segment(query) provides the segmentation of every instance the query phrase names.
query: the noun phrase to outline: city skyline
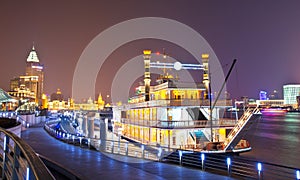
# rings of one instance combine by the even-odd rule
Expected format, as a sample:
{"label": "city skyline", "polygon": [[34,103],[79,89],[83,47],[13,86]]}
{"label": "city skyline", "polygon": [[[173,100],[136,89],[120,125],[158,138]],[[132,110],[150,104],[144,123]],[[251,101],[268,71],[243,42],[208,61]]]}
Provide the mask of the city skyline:
{"label": "city skyline", "polygon": [[[26,59],[34,41],[41,63],[45,65],[45,93],[50,94],[60,88],[65,97],[71,96],[72,80],[76,64],[85,48],[99,33],[116,24],[133,18],[146,17],[162,17],[176,20],[189,26],[194,29],[205,38],[217,55],[223,68],[225,75],[228,70],[228,66],[234,58],[238,60],[227,84],[227,89],[233,98],[238,98],[245,95],[251,98],[258,98],[260,89],[270,93],[275,89],[279,91],[281,98],[283,84],[298,83],[297,69],[299,53],[297,46],[299,40],[300,24],[297,19],[300,14],[297,9],[299,2],[293,1],[286,3],[282,1],[246,2],[232,1],[219,3],[202,1],[200,2],[192,1],[188,4],[183,2],[177,2],[169,3],[165,1],[157,4],[146,2],[142,4],[138,1],[102,3],[94,1],[83,4],[79,0],[71,3],[64,1],[58,4],[53,2],[42,3],[35,1],[21,2],[17,4],[6,2],[1,5],[1,15],[0,20],[3,26],[0,31],[1,43],[0,57],[2,65],[0,73],[1,77],[0,84],[1,89],[9,90],[9,80],[23,73],[26,63]],[[98,74],[95,93],[109,94],[111,81],[114,74],[127,60],[141,54],[143,49],[151,48],[154,52],[160,51],[164,48],[174,57],[184,61],[186,59],[188,63],[194,61],[192,56],[180,47],[166,41],[146,39],[128,43],[120,47],[109,56]]]}

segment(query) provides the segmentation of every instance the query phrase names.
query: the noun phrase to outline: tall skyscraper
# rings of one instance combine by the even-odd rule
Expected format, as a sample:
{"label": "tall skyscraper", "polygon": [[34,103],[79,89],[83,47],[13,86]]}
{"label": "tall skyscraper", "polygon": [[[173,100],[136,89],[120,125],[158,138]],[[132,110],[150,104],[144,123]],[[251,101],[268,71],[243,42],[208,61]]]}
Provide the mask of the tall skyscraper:
{"label": "tall skyscraper", "polygon": [[37,87],[28,88],[32,91],[34,91],[36,92],[36,96],[37,102],[41,102],[43,92],[44,92],[43,88],[44,80],[44,73],[43,69],[44,69],[43,65],[40,64],[38,56],[34,46],[33,46],[31,51],[28,56],[26,64],[26,76],[37,76]]}
{"label": "tall skyscraper", "polygon": [[9,94],[23,100],[35,101],[36,103],[41,104],[42,100],[42,96],[44,92],[43,88],[44,82],[44,72],[43,70],[44,68],[42,64],[40,64],[38,56],[34,46],[33,46],[27,58],[26,65],[26,70],[25,75],[20,76],[11,80],[10,83],[10,90]]}

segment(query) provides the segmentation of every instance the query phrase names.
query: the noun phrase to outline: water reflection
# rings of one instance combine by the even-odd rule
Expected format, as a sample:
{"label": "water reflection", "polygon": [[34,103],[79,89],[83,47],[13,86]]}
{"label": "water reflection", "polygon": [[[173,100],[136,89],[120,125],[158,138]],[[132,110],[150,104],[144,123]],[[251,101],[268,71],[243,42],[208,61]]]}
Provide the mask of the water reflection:
{"label": "water reflection", "polygon": [[264,161],[290,166],[297,168],[300,168],[300,119],[300,113],[287,113],[286,115],[278,116],[263,116],[261,120],[256,124],[253,125],[246,136],[250,143],[253,149],[252,151],[241,155],[244,156],[262,161]]}

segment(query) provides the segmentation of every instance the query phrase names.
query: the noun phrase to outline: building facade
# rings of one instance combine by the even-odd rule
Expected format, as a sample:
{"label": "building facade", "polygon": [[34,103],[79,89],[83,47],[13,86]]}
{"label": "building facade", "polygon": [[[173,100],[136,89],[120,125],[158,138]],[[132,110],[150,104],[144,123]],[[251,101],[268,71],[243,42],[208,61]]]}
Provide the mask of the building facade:
{"label": "building facade", "polygon": [[300,90],[300,84],[287,84],[289,85],[284,85],[283,88],[284,104],[287,105],[297,105],[297,96],[299,96]]}

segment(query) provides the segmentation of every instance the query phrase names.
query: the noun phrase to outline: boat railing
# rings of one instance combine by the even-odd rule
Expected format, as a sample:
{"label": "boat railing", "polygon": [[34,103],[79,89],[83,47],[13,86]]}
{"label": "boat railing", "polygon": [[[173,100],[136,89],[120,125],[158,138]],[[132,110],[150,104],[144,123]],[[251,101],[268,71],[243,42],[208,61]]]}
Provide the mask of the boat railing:
{"label": "boat railing", "polygon": [[[157,107],[176,106],[205,106],[209,107],[210,103],[208,99],[159,99],[157,100],[146,101],[142,102],[134,103],[123,105],[121,106],[125,109],[135,108],[152,107]],[[216,106],[232,106],[232,100],[219,100],[216,104]]]}
{"label": "boat railing", "polygon": [[[184,128],[205,128],[211,125],[211,124],[209,120],[159,120],[155,121],[147,120],[133,120],[125,118],[122,118],[120,123],[132,125],[136,125],[148,127],[163,128],[163,129]],[[230,119],[222,118],[218,120],[213,120],[212,123],[213,127],[232,127],[235,125],[236,121],[235,119]]]}
{"label": "boat railing", "polygon": [[0,165],[2,174],[1,175],[1,179],[55,179],[54,177],[47,168],[42,161],[29,145],[12,132],[7,131],[4,129],[0,128],[0,137],[1,141],[0,150],[0,157],[1,161]]}

